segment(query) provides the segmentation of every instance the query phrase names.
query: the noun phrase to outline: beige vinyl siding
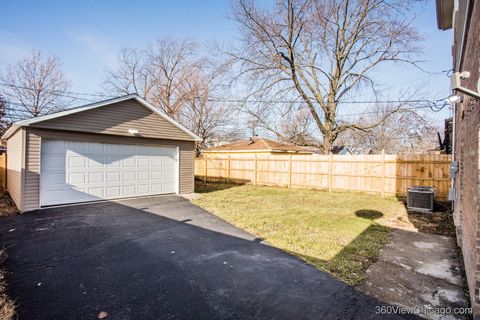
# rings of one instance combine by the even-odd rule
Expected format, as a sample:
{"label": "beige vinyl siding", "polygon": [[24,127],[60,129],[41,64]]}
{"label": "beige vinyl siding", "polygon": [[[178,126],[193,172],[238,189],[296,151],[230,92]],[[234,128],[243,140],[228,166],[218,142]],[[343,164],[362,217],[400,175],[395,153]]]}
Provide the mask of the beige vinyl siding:
{"label": "beige vinyl siding", "polygon": [[39,208],[40,204],[39,194],[39,185],[41,142],[42,139],[90,142],[128,144],[137,144],[155,146],[178,146],[180,155],[180,166],[179,189],[179,193],[194,193],[194,141],[185,141],[166,139],[159,139],[143,138],[124,136],[119,136],[100,134],[74,132],[58,130],[50,130],[30,127],[26,128],[28,145],[26,160],[28,170],[26,180],[28,180],[28,187],[31,191],[24,190],[26,199],[24,210],[31,210]]}
{"label": "beige vinyl siding", "polygon": [[27,151],[25,157],[25,178],[24,199],[24,210],[28,210],[35,209],[39,207],[40,177],[40,166],[41,144],[41,140],[39,136],[32,132],[27,128],[26,131],[26,149]]}
{"label": "beige vinyl siding", "polygon": [[179,149],[180,155],[180,175],[179,179],[180,185],[179,189],[181,194],[194,193],[194,169],[195,159],[194,142],[183,141],[183,142]]}
{"label": "beige vinyl siding", "polygon": [[23,177],[23,163],[24,141],[24,130],[19,128],[7,141],[7,189],[11,197],[17,206],[19,210],[23,211],[23,199],[22,188],[24,184]]}
{"label": "beige vinyl siding", "polygon": [[138,130],[138,136],[149,138],[177,140],[194,140],[194,138],[168,121],[133,99],[124,101],[82,112],[68,115],[61,117],[32,124],[31,127],[73,131],[128,136],[132,136],[127,130],[132,129]]}

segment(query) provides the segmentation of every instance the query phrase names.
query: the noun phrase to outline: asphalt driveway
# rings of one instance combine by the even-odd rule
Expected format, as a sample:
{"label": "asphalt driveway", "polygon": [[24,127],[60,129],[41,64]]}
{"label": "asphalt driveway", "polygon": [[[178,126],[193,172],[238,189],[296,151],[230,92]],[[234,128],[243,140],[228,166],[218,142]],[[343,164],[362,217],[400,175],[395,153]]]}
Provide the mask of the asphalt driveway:
{"label": "asphalt driveway", "polygon": [[158,196],[149,198],[90,204],[48,209],[0,219],[0,240],[8,255],[6,266],[10,272],[9,285],[10,294],[16,301],[19,319],[96,319],[100,311],[108,312],[108,319],[357,319],[386,318],[375,313],[380,302],[279,250],[261,243],[254,237],[177,196]]}

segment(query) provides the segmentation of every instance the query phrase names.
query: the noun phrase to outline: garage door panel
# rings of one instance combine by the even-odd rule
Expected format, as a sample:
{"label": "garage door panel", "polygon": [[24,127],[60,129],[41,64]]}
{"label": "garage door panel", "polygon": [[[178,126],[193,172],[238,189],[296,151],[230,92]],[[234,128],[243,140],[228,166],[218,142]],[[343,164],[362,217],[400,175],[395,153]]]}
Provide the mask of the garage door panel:
{"label": "garage door panel", "polygon": [[105,158],[104,156],[98,156],[92,159],[93,158],[90,158],[88,160],[88,167],[91,168],[103,168],[105,163],[106,163]]}
{"label": "garage door panel", "polygon": [[126,185],[122,186],[122,195],[128,197],[126,196],[131,196],[132,194],[136,194],[136,189],[135,185]]}
{"label": "garage door panel", "polygon": [[87,193],[99,199],[101,199],[105,198],[104,189],[103,187],[91,187],[93,188],[88,188]]}
{"label": "garage door panel", "polygon": [[135,157],[128,157],[123,160],[123,167],[126,168],[135,168],[136,166],[136,161]]}
{"label": "garage door panel", "polygon": [[156,170],[152,170],[151,173],[151,180],[163,180],[164,178],[164,176],[163,171]]}
{"label": "garage door panel", "polygon": [[45,163],[45,168],[49,169],[49,172],[53,171],[54,169],[58,171],[59,169],[62,173],[64,171],[65,165],[65,155],[61,155],[53,154],[49,157],[49,162],[47,163]]}
{"label": "garage door panel", "polygon": [[149,158],[147,157],[142,156],[137,158],[137,167],[140,168],[149,168],[150,164]]}
{"label": "garage door panel", "polygon": [[109,168],[119,168],[121,167],[122,159],[121,157],[117,156],[106,156],[104,165],[105,165]]}
{"label": "garage door panel", "polygon": [[49,154],[58,154],[63,155],[65,152],[65,142],[63,141],[51,141],[51,143],[43,145],[41,150]]}
{"label": "garage door panel", "polygon": [[125,182],[130,182],[135,181],[136,178],[135,174],[137,173],[134,171],[125,171],[121,173],[123,174],[122,180]]}
{"label": "garage door panel", "polygon": [[85,177],[86,173],[84,172],[72,172],[74,173],[69,173],[67,183],[74,185],[82,184],[86,183],[86,181]]}
{"label": "garage door panel", "polygon": [[164,168],[166,163],[166,159],[160,156],[155,156],[151,158],[151,167],[154,168]]}
{"label": "garage door panel", "polygon": [[100,183],[104,182],[104,173],[102,172],[89,172],[88,175],[88,183],[92,184],[93,183]]}
{"label": "garage door panel", "polygon": [[122,145],[95,143],[55,141],[45,140],[42,144],[41,171],[41,205],[47,205],[107,199],[176,192],[178,185],[177,149],[173,147],[157,147],[137,145]]}
{"label": "garage door panel", "polygon": [[124,152],[124,145],[116,144],[106,144],[106,153],[110,155],[122,155]]}
{"label": "garage door panel", "polygon": [[147,171],[138,171],[137,174],[137,180],[140,181],[148,181],[150,178],[149,172]]}
{"label": "garage door panel", "polygon": [[156,183],[158,184],[153,184],[151,185],[152,189],[152,192],[160,193],[164,192],[164,184],[160,183]]}
{"label": "garage door panel", "polygon": [[45,187],[50,186],[56,186],[60,184],[63,184],[65,180],[65,174],[63,173],[48,173],[47,175],[47,179],[45,179],[46,183]]}
{"label": "garage door panel", "polygon": [[137,187],[137,194],[140,195],[148,195],[150,192],[150,188],[148,184],[138,184]]}
{"label": "garage door panel", "polygon": [[90,154],[104,154],[105,152],[105,144],[99,143],[91,143],[87,144],[87,153]]}
{"label": "garage door panel", "polygon": [[120,172],[107,172],[106,175],[106,181],[109,182],[120,182]]}
{"label": "garage door panel", "polygon": [[49,190],[44,196],[44,200],[48,202],[54,202],[58,200],[56,199],[65,199],[65,190]]}
{"label": "garage door panel", "polygon": [[88,200],[86,197],[89,195],[84,191],[86,191],[85,188],[68,188],[70,189],[66,190],[65,199],[68,202],[79,202]]}
{"label": "garage door panel", "polygon": [[121,190],[120,186],[110,186],[106,187],[106,197],[119,197],[121,195],[120,190]]}
{"label": "garage door panel", "polygon": [[68,142],[67,145],[69,152],[79,155],[82,155],[87,153],[87,146],[85,143],[81,142]]}
{"label": "garage door panel", "polygon": [[85,168],[86,166],[86,160],[84,156],[83,156],[72,155],[68,156],[68,164],[69,168]]}

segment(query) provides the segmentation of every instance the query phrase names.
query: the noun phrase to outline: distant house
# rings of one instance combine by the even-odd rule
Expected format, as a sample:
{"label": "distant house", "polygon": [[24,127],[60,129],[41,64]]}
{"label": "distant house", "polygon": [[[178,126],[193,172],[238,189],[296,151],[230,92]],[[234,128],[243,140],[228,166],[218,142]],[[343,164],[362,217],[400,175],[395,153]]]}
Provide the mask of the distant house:
{"label": "distant house", "polygon": [[[339,155],[357,155],[374,154],[373,149],[369,147],[363,146],[334,146],[332,149],[332,154]],[[322,154],[324,153],[322,148],[318,147],[305,147],[305,149],[317,154]]]}
{"label": "distant house", "polygon": [[353,155],[369,155],[374,154],[374,152],[372,148],[367,146],[349,146],[348,148]]}
{"label": "distant house", "polygon": [[350,147],[344,146],[334,146],[332,149],[332,154],[341,155],[349,155],[353,154],[349,148]]}
{"label": "distant house", "polygon": [[274,141],[269,139],[257,137],[253,137],[251,138],[220,146],[211,147],[203,151],[204,154],[220,154],[224,155],[231,154],[273,154],[277,155],[282,154],[312,154],[311,151],[299,146],[289,143]]}

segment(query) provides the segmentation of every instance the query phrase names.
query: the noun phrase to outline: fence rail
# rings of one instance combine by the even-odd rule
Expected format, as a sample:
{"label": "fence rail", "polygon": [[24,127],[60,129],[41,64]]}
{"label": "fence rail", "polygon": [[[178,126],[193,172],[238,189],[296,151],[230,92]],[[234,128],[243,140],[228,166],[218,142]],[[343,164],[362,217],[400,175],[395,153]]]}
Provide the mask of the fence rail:
{"label": "fence rail", "polygon": [[5,152],[1,153],[0,154],[0,192],[6,191],[7,174],[6,161],[7,156]]}
{"label": "fence rail", "polygon": [[195,160],[195,173],[196,177],[205,181],[215,182],[248,183],[263,185],[274,185],[290,187],[302,187],[332,190],[345,190],[371,192],[386,195],[404,196],[408,186],[418,185],[435,186],[437,198],[446,199],[450,185],[449,169],[451,160],[451,155],[433,154],[411,154],[387,155],[382,153],[381,155],[257,155],[244,155],[240,154],[220,156],[205,155]]}

